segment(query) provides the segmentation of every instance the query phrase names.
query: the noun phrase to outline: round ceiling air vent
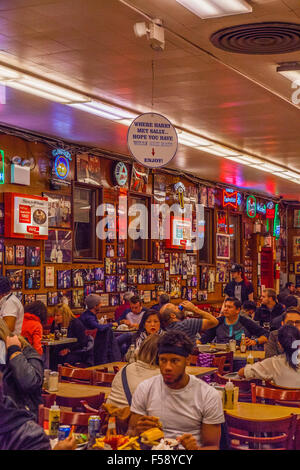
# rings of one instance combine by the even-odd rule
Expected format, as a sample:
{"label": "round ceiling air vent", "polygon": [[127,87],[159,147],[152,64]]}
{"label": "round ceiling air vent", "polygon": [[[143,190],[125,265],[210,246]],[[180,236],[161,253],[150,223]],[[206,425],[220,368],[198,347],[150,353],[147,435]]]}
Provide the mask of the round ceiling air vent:
{"label": "round ceiling air vent", "polygon": [[300,50],[300,24],[296,24],[281,22],[264,22],[260,23],[245,24],[231,27],[220,30],[211,35],[210,40],[214,46],[229,52],[244,54],[277,54],[288,53]]}

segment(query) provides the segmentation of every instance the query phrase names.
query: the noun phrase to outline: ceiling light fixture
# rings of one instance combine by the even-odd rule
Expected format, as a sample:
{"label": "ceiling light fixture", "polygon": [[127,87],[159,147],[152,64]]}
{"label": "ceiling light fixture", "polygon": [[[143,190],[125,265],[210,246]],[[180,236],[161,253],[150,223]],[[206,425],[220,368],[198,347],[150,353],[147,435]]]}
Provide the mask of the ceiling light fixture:
{"label": "ceiling light fixture", "polygon": [[87,103],[79,103],[71,104],[70,106],[89,113],[111,120],[116,121],[129,120],[129,125],[132,119],[135,119],[138,115],[118,107],[112,105],[108,105],[99,101],[93,100]]}
{"label": "ceiling light fixture", "polygon": [[248,13],[252,12],[252,7],[244,0],[175,0],[196,15],[203,19],[221,17],[225,16],[241,14]]}
{"label": "ceiling light fixture", "polygon": [[150,45],[154,50],[159,51],[163,51],[165,46],[164,31],[162,24],[162,20],[158,19],[154,19],[150,22],[148,28],[145,22],[134,23],[134,32],[137,37],[141,37],[147,34],[147,38],[150,42]]}

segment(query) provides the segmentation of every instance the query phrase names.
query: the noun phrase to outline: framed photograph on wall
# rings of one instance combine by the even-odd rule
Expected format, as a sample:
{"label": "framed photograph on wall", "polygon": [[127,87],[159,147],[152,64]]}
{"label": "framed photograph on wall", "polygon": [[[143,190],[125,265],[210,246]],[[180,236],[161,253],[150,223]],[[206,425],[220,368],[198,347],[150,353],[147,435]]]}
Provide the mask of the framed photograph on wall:
{"label": "framed photograph on wall", "polygon": [[26,246],[26,266],[30,267],[32,266],[33,267],[40,266],[41,262],[41,250],[39,246]]}
{"label": "framed photograph on wall", "polygon": [[298,236],[293,236],[293,256],[300,256],[300,237]]}
{"label": "framed photograph on wall", "polygon": [[294,271],[296,275],[299,274],[300,274],[300,262],[295,262],[295,271]]}
{"label": "framed photograph on wall", "polygon": [[25,246],[23,245],[17,245],[15,248],[15,264],[19,266],[25,264]]}
{"label": "framed photograph on wall", "polygon": [[57,288],[60,289],[67,289],[71,288],[71,270],[58,270],[57,273]]}
{"label": "framed photograph on wall", "polygon": [[29,304],[29,303],[37,301],[36,300],[36,294],[24,294],[24,304]]}
{"label": "framed photograph on wall", "polygon": [[43,193],[43,196],[48,198],[48,227],[67,228],[71,228],[71,196],[53,193]]}
{"label": "framed photograph on wall", "polygon": [[26,269],[25,272],[25,289],[39,289],[40,287],[40,270]]}
{"label": "framed photograph on wall", "polygon": [[75,308],[79,308],[84,307],[84,289],[77,289],[72,291],[72,307]]}
{"label": "framed photograph on wall", "polygon": [[36,294],[36,301],[40,301],[46,305],[47,307],[47,294]]}
{"label": "framed photograph on wall", "polygon": [[6,269],[5,275],[10,280],[11,284],[13,290],[22,290],[23,288],[23,273],[22,269]]}
{"label": "framed photograph on wall", "polygon": [[216,257],[219,259],[224,259],[229,260],[230,258],[230,235],[226,234],[217,233],[216,236]]}
{"label": "framed photograph on wall", "polygon": [[54,287],[55,285],[55,270],[53,266],[45,266],[45,271],[44,275],[45,275],[44,279],[44,283],[45,287]]}
{"label": "framed photograph on wall", "polygon": [[48,306],[53,306],[58,304],[58,292],[54,291],[56,292],[48,292],[47,295],[47,302]]}
{"label": "framed photograph on wall", "polygon": [[14,265],[15,263],[15,246],[11,245],[12,246],[5,246],[5,264],[8,265]]}
{"label": "framed photograph on wall", "polygon": [[84,285],[84,270],[82,269],[73,269],[72,272],[72,283],[73,287],[83,287]]}
{"label": "framed photograph on wall", "polygon": [[49,230],[48,235],[48,240],[45,240],[45,263],[59,263],[63,264],[72,262],[72,231],[56,230]]}

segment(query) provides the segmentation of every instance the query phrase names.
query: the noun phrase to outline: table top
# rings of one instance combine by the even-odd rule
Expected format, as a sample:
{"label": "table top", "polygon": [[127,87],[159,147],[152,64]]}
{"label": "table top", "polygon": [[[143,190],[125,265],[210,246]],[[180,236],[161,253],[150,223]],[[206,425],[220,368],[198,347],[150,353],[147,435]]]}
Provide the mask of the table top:
{"label": "table top", "polygon": [[234,417],[246,419],[256,421],[278,419],[282,418],[287,417],[292,414],[300,415],[300,408],[276,405],[270,405],[255,403],[248,403],[238,402],[237,407],[231,410],[224,410],[225,414],[228,414]]}
{"label": "table top", "polygon": [[[187,366],[186,371],[189,375],[194,375],[199,376],[208,375],[212,374],[217,371],[217,367],[203,367],[191,366]],[[113,372],[113,367],[116,366],[120,369],[125,366],[128,362],[111,362],[113,363],[109,363],[93,366],[86,369],[91,370],[107,368],[109,372]]]}
{"label": "table top", "polygon": [[59,382],[58,387],[58,391],[52,392],[56,395],[62,397],[70,397],[74,398],[83,397],[93,396],[101,393],[105,393],[105,397],[107,398],[111,391],[111,387],[103,386],[96,386],[84,384],[71,383],[67,382]]}
{"label": "table top", "polygon": [[265,359],[265,351],[261,351],[257,350],[251,351],[250,350],[245,353],[241,353],[238,349],[235,353],[234,351],[234,359],[243,359],[247,360],[248,355],[251,353],[251,354],[254,358],[254,360],[261,360]]}
{"label": "table top", "polygon": [[77,342],[78,341],[77,338],[73,338],[63,337],[61,339],[57,340],[42,340],[41,343],[42,345],[47,346],[54,346],[64,344]]}

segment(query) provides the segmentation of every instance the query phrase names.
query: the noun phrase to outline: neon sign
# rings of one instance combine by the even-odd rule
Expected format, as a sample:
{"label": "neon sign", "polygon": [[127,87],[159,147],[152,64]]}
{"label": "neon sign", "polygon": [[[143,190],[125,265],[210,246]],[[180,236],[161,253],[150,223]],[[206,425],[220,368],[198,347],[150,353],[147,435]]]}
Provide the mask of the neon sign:
{"label": "neon sign", "polygon": [[275,203],[274,205],[273,201],[269,201],[267,204],[266,213],[266,217],[270,219],[273,219],[275,216]]}
{"label": "neon sign", "polygon": [[278,240],[280,236],[280,223],[279,210],[279,206],[277,203],[275,206],[275,211],[273,229],[273,236]]}
{"label": "neon sign", "polygon": [[237,209],[238,205],[238,193],[237,191],[233,191],[226,189],[227,190],[223,190],[223,207],[229,206],[230,207],[234,207],[232,208]]}
{"label": "neon sign", "polygon": [[263,203],[257,202],[257,213],[260,214],[265,215],[266,213],[266,205]]}
{"label": "neon sign", "polygon": [[248,196],[246,204],[247,211],[247,215],[251,218],[255,218],[256,216],[256,211],[257,213],[256,206],[257,208],[256,200],[255,196],[251,195],[252,196]]}
{"label": "neon sign", "polygon": [[4,151],[0,149],[0,184],[4,184]]}
{"label": "neon sign", "polygon": [[55,158],[54,166],[54,170],[57,177],[61,180],[62,180],[66,179],[69,173],[70,168],[69,161],[72,161],[72,158],[70,152],[60,148],[52,150],[52,154]]}

